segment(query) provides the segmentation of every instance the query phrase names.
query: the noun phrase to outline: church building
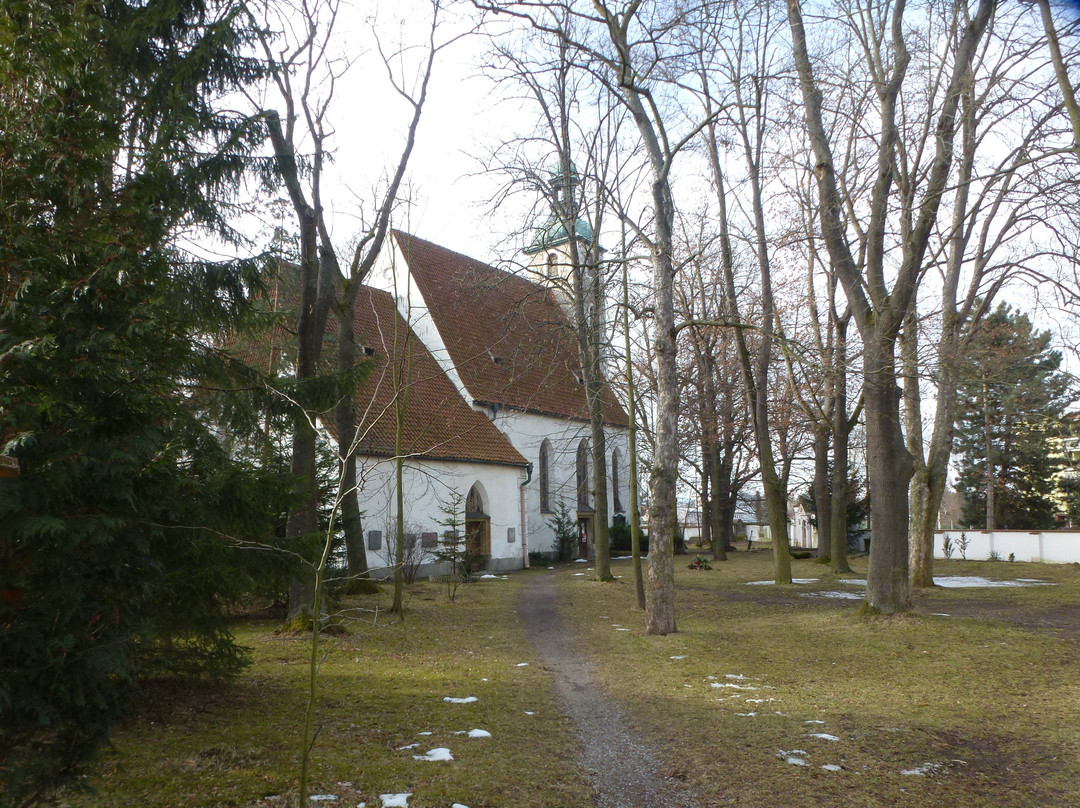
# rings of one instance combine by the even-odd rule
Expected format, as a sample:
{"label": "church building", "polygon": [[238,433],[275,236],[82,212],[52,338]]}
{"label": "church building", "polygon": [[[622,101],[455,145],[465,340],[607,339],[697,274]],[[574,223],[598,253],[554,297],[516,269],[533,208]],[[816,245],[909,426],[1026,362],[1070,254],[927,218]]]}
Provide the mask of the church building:
{"label": "church building", "polygon": [[[576,338],[559,292],[546,279],[570,262],[565,229],[544,225],[529,250],[538,282],[493,267],[401,231],[393,231],[355,311],[357,340],[374,367],[358,394],[359,451],[357,469],[369,566],[376,572],[393,566],[398,501],[404,514],[406,563],[421,565],[431,561],[452,510],[472,549],[489,557],[488,569],[503,570],[527,567],[529,553],[555,553],[555,535],[549,523],[562,503],[578,524],[577,558],[593,555],[594,508],[588,411]],[[628,418],[606,383],[602,395],[607,449],[608,513],[612,519],[628,513]],[[395,457],[404,457],[399,499]]]}

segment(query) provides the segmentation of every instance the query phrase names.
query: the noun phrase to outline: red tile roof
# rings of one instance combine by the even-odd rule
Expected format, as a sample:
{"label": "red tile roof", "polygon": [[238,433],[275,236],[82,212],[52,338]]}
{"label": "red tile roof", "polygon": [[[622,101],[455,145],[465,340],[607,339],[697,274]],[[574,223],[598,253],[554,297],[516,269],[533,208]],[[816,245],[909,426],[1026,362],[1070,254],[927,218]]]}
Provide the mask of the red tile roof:
{"label": "red tile roof", "polygon": [[[484,414],[470,408],[420,340],[406,325],[389,294],[366,286],[359,290],[355,318],[357,343],[373,351],[374,369],[358,392],[358,422],[368,425],[360,444],[362,453],[377,456],[394,456],[396,387],[404,389],[405,422],[403,450],[405,454],[433,459],[479,461],[526,466],[526,460]],[[395,369],[407,382],[403,387],[394,383]]]}
{"label": "red tile roof", "polygon": [[[576,340],[566,316],[550,289],[397,230],[393,235],[467,390],[482,404],[495,404],[522,411],[588,420],[588,412]],[[626,427],[629,420],[606,383],[602,392],[605,423]]]}
{"label": "red tile roof", "polygon": [[[408,382],[399,386],[404,392],[403,454],[419,458],[505,464],[525,466],[527,461],[483,413],[471,408],[422,343],[401,318],[390,294],[362,285],[357,294],[354,329],[360,355],[374,365],[357,392],[357,422],[362,425],[359,453],[379,457],[394,457],[396,416],[394,365]],[[262,334],[233,335],[228,344],[231,353],[245,363],[264,372],[291,362],[296,353],[296,314],[299,304],[298,273],[294,267],[282,266],[271,283],[268,304],[271,311],[284,313],[282,320]],[[336,320],[331,312],[326,327],[321,365],[326,369],[334,368],[337,337]],[[331,412],[322,416],[324,427],[337,436]]]}

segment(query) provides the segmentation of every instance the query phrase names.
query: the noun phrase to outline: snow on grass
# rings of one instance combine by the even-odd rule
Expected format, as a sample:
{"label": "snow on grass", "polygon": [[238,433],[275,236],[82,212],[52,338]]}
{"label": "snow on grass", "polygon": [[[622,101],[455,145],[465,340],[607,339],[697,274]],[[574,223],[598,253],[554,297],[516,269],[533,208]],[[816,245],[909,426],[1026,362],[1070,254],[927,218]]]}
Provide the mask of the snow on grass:
{"label": "snow on grass", "polygon": [[718,682],[711,682],[710,685],[713,688],[729,688],[733,689],[755,691],[759,690],[758,686],[750,685],[746,685],[727,682],[722,683]]}
{"label": "snow on grass", "polygon": [[517,663],[516,666],[520,668],[523,667],[529,666],[529,662],[523,662],[521,663]]}
{"label": "snow on grass", "polygon": [[812,724],[821,725],[825,724],[825,721],[821,720],[807,720],[803,722],[806,724]]}
{"label": "snow on grass", "polygon": [[808,765],[804,758],[809,754],[804,750],[796,749],[794,750],[778,750],[777,756],[792,765],[804,766]]}
{"label": "snow on grass", "polygon": [[619,627],[621,628],[616,628],[615,631],[620,632],[627,632],[631,630],[627,628],[623,628]]}
{"label": "snow on grass", "polygon": [[525,712],[524,710],[524,714],[530,716],[534,716],[535,714],[535,712],[526,710]]}
{"label": "snow on grass", "polygon": [[940,577],[934,576],[934,584],[946,588],[985,588],[1008,587],[1019,587],[1049,585],[1054,585],[1053,583],[1036,579],[1026,579],[1000,580],[990,579],[980,576],[946,576]]}
{"label": "snow on grass", "polygon": [[453,733],[456,735],[467,735],[470,739],[490,738],[492,737],[491,733],[485,730],[479,729],[472,729],[467,731],[457,731]]}
{"label": "snow on grass", "polygon": [[422,761],[439,762],[453,761],[454,759],[449,749],[444,747],[430,749],[425,755],[414,755],[414,760]]}
{"label": "snow on grass", "polygon": [[838,741],[841,739],[839,737],[831,734],[825,733],[812,733],[807,736],[823,740],[834,741]]}
{"label": "snow on grass", "polygon": [[840,583],[849,585],[860,586],[866,586],[868,582],[866,579],[840,579]]}
{"label": "snow on grass", "polygon": [[396,793],[391,793],[381,794],[380,799],[382,803],[382,808],[408,808],[408,799],[412,796],[412,792]]}
{"label": "snow on grass", "polygon": [[314,795],[310,795],[309,798],[312,802],[326,802],[339,800],[338,795],[326,794],[318,794]]}
{"label": "snow on grass", "polygon": [[737,716],[746,717],[753,717],[758,714],[754,711],[749,712],[744,712],[736,713]]}
{"label": "snow on grass", "polygon": [[674,655],[669,657],[669,659],[674,660],[681,660],[687,658],[688,655]]}
{"label": "snow on grass", "polygon": [[[817,582],[818,578],[797,578],[792,580],[792,584],[808,584]],[[757,586],[774,585],[776,581],[772,580],[764,580],[760,581],[745,582],[747,583],[744,585],[753,585]]]}
{"label": "snow on grass", "polygon": [[842,767],[838,765],[834,764],[825,764],[820,767],[821,769],[832,772],[837,772],[842,771]]}
{"label": "snow on grass", "polygon": [[901,770],[900,774],[906,776],[925,776],[932,773],[938,769],[943,767],[943,764],[930,762],[927,762],[910,769]]}
{"label": "snow on grass", "polygon": [[588,563],[587,559],[586,559],[579,558],[574,560],[574,563]]}
{"label": "snow on grass", "polygon": [[817,597],[834,599],[855,600],[862,600],[865,596],[859,593],[839,591],[821,591],[821,592],[799,593],[803,597]]}
{"label": "snow on grass", "polygon": [[443,701],[448,703],[457,704],[465,704],[477,702],[478,698],[474,696],[468,696],[463,698],[453,697],[444,697]]}
{"label": "snow on grass", "polygon": [[946,613],[932,613],[931,616],[940,617],[951,617],[951,615]]}
{"label": "snow on grass", "polygon": [[397,748],[397,751],[405,751],[413,749],[419,747],[419,743],[415,743],[403,746]]}
{"label": "snow on grass", "polygon": [[574,573],[573,576],[576,577],[582,577],[586,574],[584,573]]}
{"label": "snow on grass", "polygon": [[429,736],[433,735],[433,732],[429,731],[424,731],[416,733],[419,736]]}
{"label": "snow on grass", "polygon": [[470,807],[460,803],[457,803],[456,802],[452,804],[451,808],[468,808]]}

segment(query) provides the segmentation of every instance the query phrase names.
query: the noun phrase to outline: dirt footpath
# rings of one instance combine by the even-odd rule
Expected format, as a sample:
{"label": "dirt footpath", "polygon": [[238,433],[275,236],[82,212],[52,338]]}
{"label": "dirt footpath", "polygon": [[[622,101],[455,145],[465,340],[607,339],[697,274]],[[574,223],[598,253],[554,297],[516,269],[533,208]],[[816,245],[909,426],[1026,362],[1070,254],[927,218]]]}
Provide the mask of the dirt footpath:
{"label": "dirt footpath", "polygon": [[582,745],[581,763],[585,774],[594,789],[594,805],[598,808],[700,808],[703,804],[686,791],[685,787],[660,773],[655,751],[633,736],[623,713],[613,700],[600,691],[591,676],[588,663],[578,654],[572,637],[560,620],[554,603],[555,575],[536,576],[524,587],[521,614],[525,619],[531,642],[541,656],[545,668],[553,674],[556,691],[563,711],[572,719]]}

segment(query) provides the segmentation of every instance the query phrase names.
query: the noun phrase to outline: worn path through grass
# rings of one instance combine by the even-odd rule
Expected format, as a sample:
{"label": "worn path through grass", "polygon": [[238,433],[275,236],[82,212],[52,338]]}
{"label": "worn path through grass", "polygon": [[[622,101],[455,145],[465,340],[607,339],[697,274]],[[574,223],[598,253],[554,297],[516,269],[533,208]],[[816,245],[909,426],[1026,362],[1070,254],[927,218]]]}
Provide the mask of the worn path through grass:
{"label": "worn path through grass", "polygon": [[642,742],[631,729],[622,711],[610,695],[598,686],[591,673],[591,666],[579,653],[573,633],[560,617],[556,607],[560,590],[554,576],[532,577],[523,589],[522,611],[532,644],[539,653],[544,665],[552,674],[560,708],[572,719],[582,746],[581,759],[594,790],[596,808],[636,808],[640,806],[663,806],[667,808],[693,808],[702,804],[699,800],[671,778],[663,775],[657,752]]}

